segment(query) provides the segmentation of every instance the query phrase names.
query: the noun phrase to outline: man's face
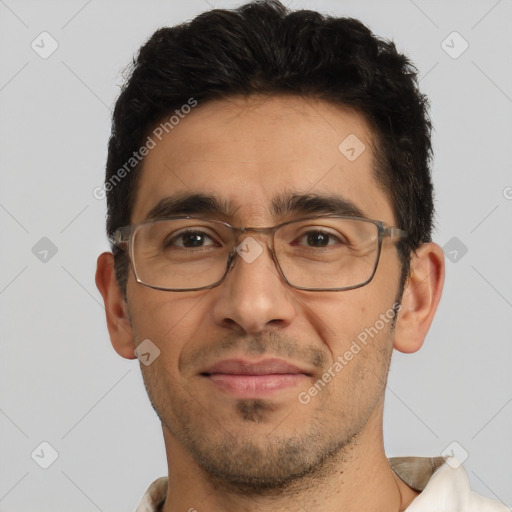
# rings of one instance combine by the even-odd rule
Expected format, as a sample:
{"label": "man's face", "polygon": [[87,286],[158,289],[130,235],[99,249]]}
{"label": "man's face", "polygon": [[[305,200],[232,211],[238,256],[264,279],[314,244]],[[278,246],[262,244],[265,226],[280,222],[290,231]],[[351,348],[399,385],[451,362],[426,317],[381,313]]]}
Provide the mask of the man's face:
{"label": "man's face", "polygon": [[[127,304],[137,344],[149,338],[162,352],[151,365],[141,367],[150,399],[164,425],[165,440],[177,456],[194,461],[205,473],[246,491],[280,486],[295,478],[312,472],[336,455],[349,456],[351,443],[367,432],[380,433],[383,396],[394,336],[388,316],[398,294],[400,267],[397,251],[388,238],[384,240],[378,269],[370,284],[350,291],[314,292],[294,289],[282,280],[270,256],[265,236],[253,232],[240,237],[252,236],[264,250],[252,263],[236,255],[236,263],[222,284],[212,289],[182,292],[158,291],[137,283],[130,272],[127,288]],[[373,176],[372,132],[360,114],[322,101],[275,96],[266,98],[219,100],[198,106],[152,149],[144,161],[131,222],[144,222],[152,208],[163,199],[178,194],[201,194],[215,197],[228,211],[197,214],[225,221],[234,226],[266,227],[306,216],[299,210],[277,215],[271,207],[276,198],[314,194],[349,200],[368,217],[394,226],[391,204]],[[341,152],[338,145],[352,133],[367,147],[354,161],[351,150]],[[285,364],[296,368],[285,377]],[[324,375],[323,385],[310,389]]]}

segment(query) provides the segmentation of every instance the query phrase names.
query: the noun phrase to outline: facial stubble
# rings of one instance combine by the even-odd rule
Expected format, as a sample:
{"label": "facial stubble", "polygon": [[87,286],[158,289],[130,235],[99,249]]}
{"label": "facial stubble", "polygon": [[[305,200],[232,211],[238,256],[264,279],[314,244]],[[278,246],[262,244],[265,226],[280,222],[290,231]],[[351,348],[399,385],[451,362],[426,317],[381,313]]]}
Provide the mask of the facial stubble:
{"label": "facial stubble", "polygon": [[[367,405],[364,413],[349,411],[336,418],[336,408],[330,421],[342,425],[337,429],[326,429],[323,424],[330,418],[322,418],[322,409],[319,414],[313,413],[309,422],[300,420],[305,406],[298,403],[286,415],[271,399],[239,399],[234,401],[233,420],[228,426],[209,412],[207,407],[186,387],[179,382],[161,365],[154,368],[143,368],[144,382],[152,404],[165,429],[186,449],[205,476],[215,488],[221,488],[234,494],[253,495],[273,495],[286,491],[296,493],[302,489],[311,486],[312,482],[330,474],[349,458],[351,449],[366,425],[371,409],[375,407],[376,402]],[[386,380],[391,350],[380,346],[377,356],[382,373],[379,379]],[[246,349],[261,353],[268,351],[275,354],[276,338],[270,341],[265,349],[252,338],[246,345]],[[286,428],[297,414],[299,427],[291,434]],[[362,357],[359,370],[354,369],[354,374],[361,374],[366,363]],[[329,390],[324,390],[324,403],[328,403]],[[317,353],[311,352],[318,363],[323,358]]]}

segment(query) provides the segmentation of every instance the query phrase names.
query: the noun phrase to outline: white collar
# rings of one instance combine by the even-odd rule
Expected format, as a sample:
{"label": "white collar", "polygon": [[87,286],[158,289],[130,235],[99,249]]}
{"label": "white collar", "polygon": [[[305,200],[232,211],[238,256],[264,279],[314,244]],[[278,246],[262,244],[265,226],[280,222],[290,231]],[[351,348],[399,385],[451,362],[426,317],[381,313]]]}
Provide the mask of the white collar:
{"label": "white collar", "polygon": [[[512,510],[500,503],[483,497],[471,491],[469,479],[465,470],[460,462],[452,456],[446,459],[442,457],[427,458],[423,457],[398,457],[389,459],[390,465],[397,475],[408,485],[420,493],[405,511],[410,512],[512,512]],[[134,512],[158,512],[165,501],[167,495],[168,485],[168,477],[161,477],[152,483]]]}

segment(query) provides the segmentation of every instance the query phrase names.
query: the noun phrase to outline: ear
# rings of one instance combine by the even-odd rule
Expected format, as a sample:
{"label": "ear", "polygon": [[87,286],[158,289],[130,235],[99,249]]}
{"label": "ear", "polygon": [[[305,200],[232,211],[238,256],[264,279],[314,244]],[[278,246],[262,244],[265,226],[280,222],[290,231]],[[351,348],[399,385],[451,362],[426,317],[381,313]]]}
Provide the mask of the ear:
{"label": "ear", "polygon": [[441,297],[444,282],[445,268],[444,254],[440,246],[432,242],[423,244],[411,257],[410,274],[406,283],[402,299],[402,306],[396,322],[394,348],[405,353],[413,353],[421,348],[431,324]]}
{"label": "ear", "polygon": [[98,257],[96,275],[96,285],[104,300],[107,325],[112,345],[118,354],[127,359],[135,359],[134,348],[135,348],[133,332],[127,306],[120,288],[117,282],[114,269],[114,259],[113,254],[109,252],[105,252]]}

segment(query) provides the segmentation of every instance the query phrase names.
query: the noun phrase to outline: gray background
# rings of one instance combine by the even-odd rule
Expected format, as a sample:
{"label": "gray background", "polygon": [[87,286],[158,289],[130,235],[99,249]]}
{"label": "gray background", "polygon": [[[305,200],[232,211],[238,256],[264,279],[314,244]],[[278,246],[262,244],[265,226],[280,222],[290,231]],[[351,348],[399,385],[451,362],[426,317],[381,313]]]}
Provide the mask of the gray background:
{"label": "gray background", "polygon": [[[0,291],[0,511],[131,511],[151,481],[167,472],[160,425],[146,396],[137,362],[119,358],[109,343],[100,296],[94,285],[96,255],[108,248],[104,235],[105,202],[94,198],[93,189],[102,183],[112,107],[122,82],[121,71],[141,44],[158,27],[183,21],[212,6],[233,7],[238,1],[48,1],[0,0],[0,225],[2,236]],[[511,167],[512,124],[512,4],[511,0],[450,1],[399,0],[384,2],[373,1],[295,0],[287,4],[360,18],[379,35],[394,39],[399,49],[409,54],[421,72],[421,88],[431,97],[435,147],[434,178],[437,191],[437,242],[447,247],[447,275],[443,300],[423,350],[413,355],[395,354],[389,382],[385,418],[385,438],[388,455],[439,455],[455,440],[455,454],[469,453],[465,465],[475,491],[511,505],[512,416],[511,345],[512,292],[511,261],[512,176]],[[45,30],[58,42],[58,49],[45,60],[30,46],[35,39],[39,52],[51,50],[51,40],[39,34]],[[58,452],[58,459],[46,470],[39,465],[50,462],[50,449],[38,446],[45,440]]]}

